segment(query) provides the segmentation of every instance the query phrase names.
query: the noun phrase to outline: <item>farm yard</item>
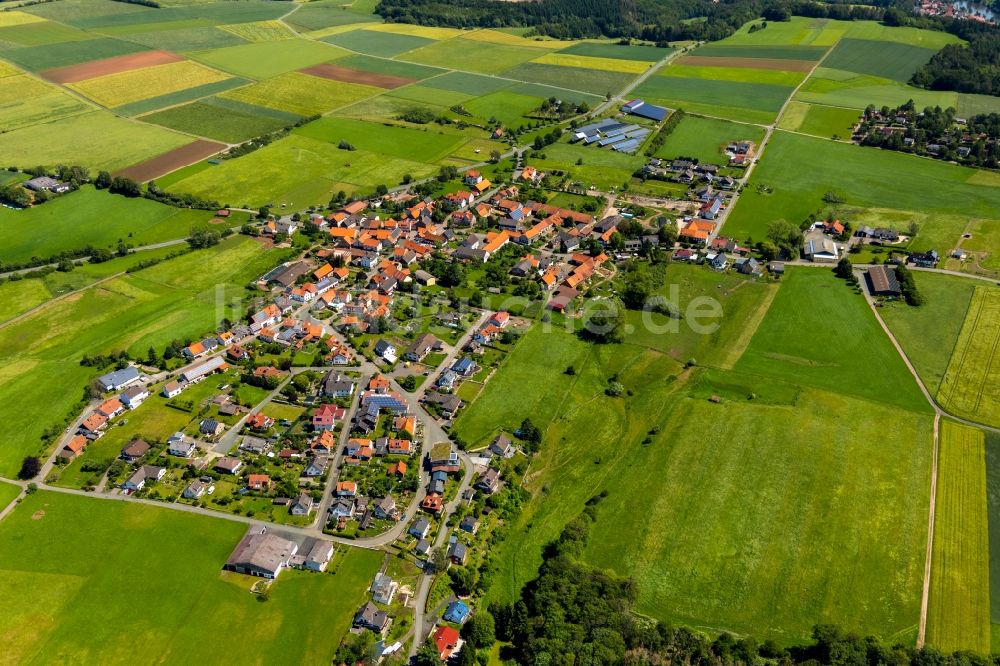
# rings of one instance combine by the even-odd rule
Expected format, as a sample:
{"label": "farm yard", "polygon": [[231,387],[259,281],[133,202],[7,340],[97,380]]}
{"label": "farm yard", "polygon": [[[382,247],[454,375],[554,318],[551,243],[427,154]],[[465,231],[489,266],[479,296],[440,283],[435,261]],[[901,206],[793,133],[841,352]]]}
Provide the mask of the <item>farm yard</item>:
{"label": "farm yard", "polygon": [[[249,588],[256,579],[220,571],[244,531],[244,524],[129,503],[101,501],[43,491],[28,498],[0,524],[0,548],[7,585],[0,597],[8,610],[0,621],[0,630],[12,637],[5,645],[5,655],[23,663],[45,659],[45,655],[60,654],[71,660],[94,659],[110,663],[125,651],[137,658],[156,660],[168,652],[177,661],[243,659],[323,661],[336,649],[382,560],[382,553],[350,548],[337,552],[335,575],[288,571],[274,584],[267,603],[260,603]],[[145,589],[150,597],[140,605],[99,603],[136,587]],[[226,632],[211,629],[221,616],[227,618]],[[272,641],[249,640],[263,631],[273,635]],[[27,606],[21,601],[30,593],[37,603]],[[149,639],[137,643],[134,638],[138,631]],[[113,632],[103,630],[111,624],[119,629]],[[184,568],[172,564],[183,560]]]}

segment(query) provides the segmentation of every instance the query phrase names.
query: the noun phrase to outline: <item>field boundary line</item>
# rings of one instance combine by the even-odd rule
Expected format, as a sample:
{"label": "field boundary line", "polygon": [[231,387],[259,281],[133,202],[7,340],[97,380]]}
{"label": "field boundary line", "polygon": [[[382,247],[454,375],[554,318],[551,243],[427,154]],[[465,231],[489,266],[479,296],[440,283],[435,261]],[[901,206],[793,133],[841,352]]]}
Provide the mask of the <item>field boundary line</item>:
{"label": "field boundary line", "polygon": [[932,570],[933,548],[934,542],[936,502],[938,479],[940,424],[941,415],[937,412],[934,417],[931,474],[930,501],[928,519],[928,528],[919,622],[918,626],[917,649],[922,648],[925,644]]}

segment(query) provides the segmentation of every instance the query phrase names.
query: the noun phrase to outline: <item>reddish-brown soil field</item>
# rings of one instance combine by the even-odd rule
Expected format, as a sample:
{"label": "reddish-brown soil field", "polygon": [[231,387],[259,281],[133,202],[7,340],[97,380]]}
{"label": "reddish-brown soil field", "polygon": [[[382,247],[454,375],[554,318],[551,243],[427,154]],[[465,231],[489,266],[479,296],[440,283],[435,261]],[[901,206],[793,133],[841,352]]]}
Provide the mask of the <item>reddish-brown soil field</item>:
{"label": "reddish-brown soil field", "polygon": [[300,72],[323,78],[348,83],[354,83],[389,89],[395,89],[415,82],[408,78],[362,71],[329,64],[321,64],[300,70]]}
{"label": "reddish-brown soil field", "polygon": [[224,144],[205,140],[198,140],[148,160],[130,166],[114,174],[128,177],[138,182],[146,182],[213,155],[228,147]]}
{"label": "reddish-brown soil field", "polygon": [[678,64],[692,66],[706,66],[761,69],[800,72],[809,72],[816,63],[811,61],[783,59],[749,58],[698,56],[686,56],[677,60]]}
{"label": "reddish-brown soil field", "polygon": [[97,77],[158,65],[166,64],[183,60],[181,56],[162,50],[156,50],[120,56],[73,65],[46,70],[41,72],[41,76],[56,83],[64,84],[77,82]]}

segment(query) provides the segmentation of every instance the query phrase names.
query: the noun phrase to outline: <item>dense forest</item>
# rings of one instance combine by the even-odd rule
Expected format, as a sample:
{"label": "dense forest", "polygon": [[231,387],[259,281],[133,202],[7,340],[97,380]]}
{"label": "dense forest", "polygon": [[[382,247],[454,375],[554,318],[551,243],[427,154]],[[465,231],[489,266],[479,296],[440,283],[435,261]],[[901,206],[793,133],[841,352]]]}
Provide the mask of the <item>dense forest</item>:
{"label": "dense forest", "polygon": [[556,541],[548,545],[538,577],[524,588],[521,600],[509,605],[492,604],[490,609],[495,625],[496,638],[509,644],[500,654],[521,664],[592,666],[633,666],[648,665],[725,666],[741,664],[788,666],[799,664],[814,666],[995,666],[997,660],[968,653],[943,654],[932,648],[916,649],[910,646],[882,644],[878,639],[850,634],[832,625],[816,625],[809,645],[786,649],[769,640],[759,644],[753,637],[737,638],[724,633],[713,640],[684,628],[674,628],[640,615],[633,610],[638,591],[635,582],[591,567],[580,561],[597,508],[597,498],[592,499],[582,515],[570,522]]}
{"label": "dense forest", "polygon": [[929,62],[915,73],[912,79],[913,84],[924,88],[1000,96],[1000,37],[992,30],[970,35],[968,46],[955,44],[946,46],[931,58]]}

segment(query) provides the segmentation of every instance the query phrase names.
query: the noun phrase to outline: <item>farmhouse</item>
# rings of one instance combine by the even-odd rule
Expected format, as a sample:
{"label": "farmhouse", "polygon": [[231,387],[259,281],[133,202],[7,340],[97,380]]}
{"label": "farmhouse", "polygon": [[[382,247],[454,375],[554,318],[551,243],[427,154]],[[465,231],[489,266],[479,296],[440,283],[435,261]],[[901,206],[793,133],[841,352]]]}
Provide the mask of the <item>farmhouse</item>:
{"label": "farmhouse", "polygon": [[287,567],[290,559],[296,554],[298,547],[294,542],[267,533],[265,527],[252,527],[239,543],[226,563],[224,569],[238,573],[270,579],[276,579],[283,568]]}
{"label": "farmhouse", "polygon": [[901,292],[895,269],[891,267],[883,265],[876,265],[868,269],[865,275],[870,294],[874,296],[899,296]]}

